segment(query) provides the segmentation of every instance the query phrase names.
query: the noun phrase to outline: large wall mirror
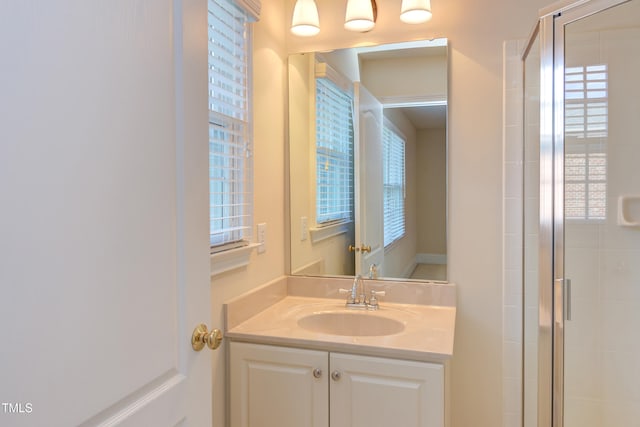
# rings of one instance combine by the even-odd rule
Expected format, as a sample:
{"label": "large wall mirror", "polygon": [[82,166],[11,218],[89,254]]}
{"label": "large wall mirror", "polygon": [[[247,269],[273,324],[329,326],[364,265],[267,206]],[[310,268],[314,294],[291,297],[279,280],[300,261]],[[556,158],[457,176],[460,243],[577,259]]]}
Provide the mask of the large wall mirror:
{"label": "large wall mirror", "polygon": [[447,281],[447,39],[437,39],[291,55],[289,59],[289,128],[290,232],[291,275],[352,276],[358,274],[367,277]]}

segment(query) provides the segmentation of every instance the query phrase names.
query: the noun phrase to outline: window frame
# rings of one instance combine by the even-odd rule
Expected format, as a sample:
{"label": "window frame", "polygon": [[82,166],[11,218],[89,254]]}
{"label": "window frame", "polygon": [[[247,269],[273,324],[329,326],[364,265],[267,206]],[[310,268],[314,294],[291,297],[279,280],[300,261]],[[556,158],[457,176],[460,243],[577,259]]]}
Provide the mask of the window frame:
{"label": "window frame", "polygon": [[[246,207],[243,213],[247,220],[243,225],[243,231],[240,239],[213,246],[212,229],[212,207],[214,202],[211,192],[211,186],[212,172],[214,167],[211,161],[212,155],[210,138],[210,163],[209,167],[210,191],[210,207],[209,211],[210,225],[210,273],[212,277],[228,271],[249,265],[251,252],[260,245],[252,242],[253,234],[253,204],[254,198],[253,189],[253,152],[254,148],[253,111],[253,28],[251,24],[259,18],[260,3],[255,1],[249,2],[242,0],[208,0],[208,14],[207,23],[209,32],[210,21],[209,14],[213,14],[211,5],[217,1],[224,2],[244,14],[244,22],[243,26],[244,34],[245,73],[244,77],[245,81],[244,87],[246,111],[246,118],[244,122],[244,133],[246,147],[245,168],[244,174]],[[210,100],[209,103],[209,133],[212,125],[224,125],[224,120],[216,122],[222,115],[212,112]],[[208,83],[209,99],[211,95],[211,73],[208,74]],[[208,56],[212,51],[208,49]],[[208,59],[208,66],[211,66]]]}

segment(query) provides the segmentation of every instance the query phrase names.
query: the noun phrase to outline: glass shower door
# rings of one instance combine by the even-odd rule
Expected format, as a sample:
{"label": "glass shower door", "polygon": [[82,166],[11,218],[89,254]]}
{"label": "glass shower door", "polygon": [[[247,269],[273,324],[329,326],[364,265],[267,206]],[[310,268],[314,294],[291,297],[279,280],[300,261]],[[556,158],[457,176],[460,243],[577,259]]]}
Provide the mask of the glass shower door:
{"label": "glass shower door", "polygon": [[565,427],[583,427],[640,426],[640,274],[640,0],[633,0],[598,12],[580,9],[566,14],[555,20],[561,44],[564,32],[564,76],[563,151],[563,190],[562,199],[564,219],[560,235],[563,259],[556,258],[556,277],[564,277],[564,411],[563,422]]}

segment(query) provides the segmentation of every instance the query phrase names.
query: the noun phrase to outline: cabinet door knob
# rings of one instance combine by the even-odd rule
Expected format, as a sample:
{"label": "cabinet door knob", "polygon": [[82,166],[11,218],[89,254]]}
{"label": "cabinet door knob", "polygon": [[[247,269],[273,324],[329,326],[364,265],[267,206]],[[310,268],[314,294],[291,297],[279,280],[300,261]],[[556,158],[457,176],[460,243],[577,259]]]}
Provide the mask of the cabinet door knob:
{"label": "cabinet door knob", "polygon": [[341,378],[341,373],[338,371],[333,371],[331,374],[331,378],[335,381],[339,381]]}
{"label": "cabinet door knob", "polygon": [[316,378],[321,378],[322,374],[322,370],[318,368],[315,368],[313,371],[313,376]]}

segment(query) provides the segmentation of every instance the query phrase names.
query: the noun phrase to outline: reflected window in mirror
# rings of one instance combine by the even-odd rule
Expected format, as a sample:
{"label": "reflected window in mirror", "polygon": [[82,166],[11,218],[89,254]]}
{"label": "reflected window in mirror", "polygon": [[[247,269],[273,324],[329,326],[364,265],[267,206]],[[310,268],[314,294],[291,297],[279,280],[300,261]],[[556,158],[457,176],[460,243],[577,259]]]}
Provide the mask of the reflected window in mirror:
{"label": "reflected window in mirror", "polygon": [[316,83],[316,222],[320,226],[341,221],[350,221],[353,217],[353,191],[354,187],[353,164],[353,103],[352,94],[347,90],[343,89],[327,78],[317,78]]}
{"label": "reflected window in mirror", "polygon": [[405,235],[405,199],[406,195],[405,186],[406,181],[405,172],[405,148],[406,140],[390,121],[385,120],[383,127],[383,152],[382,156],[383,164],[383,203],[384,209],[383,214],[384,244],[385,249]]}

